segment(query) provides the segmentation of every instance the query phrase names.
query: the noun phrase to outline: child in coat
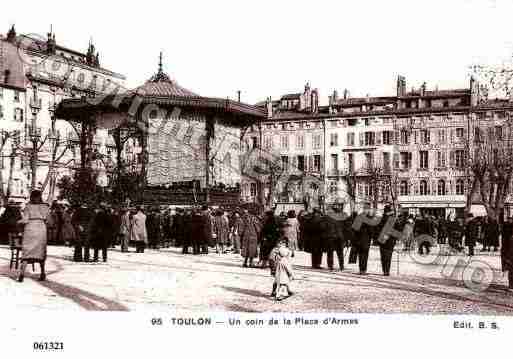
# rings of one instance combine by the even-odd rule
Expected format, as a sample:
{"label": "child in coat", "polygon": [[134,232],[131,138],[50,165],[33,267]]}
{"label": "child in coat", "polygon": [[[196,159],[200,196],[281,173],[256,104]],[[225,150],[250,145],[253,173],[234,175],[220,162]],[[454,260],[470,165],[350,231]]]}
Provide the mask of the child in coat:
{"label": "child in coat", "polygon": [[290,290],[290,283],[294,278],[294,277],[290,260],[292,252],[288,247],[288,241],[286,237],[282,237],[278,242],[271,252],[269,259],[270,263],[271,274],[274,278],[273,287],[271,297],[275,297],[279,302],[293,294]]}

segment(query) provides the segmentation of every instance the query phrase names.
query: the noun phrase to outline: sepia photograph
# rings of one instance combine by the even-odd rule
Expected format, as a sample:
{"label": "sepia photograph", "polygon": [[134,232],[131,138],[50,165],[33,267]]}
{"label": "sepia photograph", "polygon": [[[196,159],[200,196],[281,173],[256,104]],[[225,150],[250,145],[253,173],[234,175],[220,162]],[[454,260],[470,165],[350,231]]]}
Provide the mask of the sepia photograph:
{"label": "sepia photograph", "polygon": [[[192,327],[341,327],[348,332],[376,320],[408,333],[396,319],[412,320],[413,328],[423,328],[413,318],[446,320],[441,327],[451,335],[459,329],[489,335],[512,328],[513,291],[513,2],[500,0],[408,1],[152,1],[129,3],[90,0],[86,2],[7,2],[0,4],[0,311],[6,338],[51,318],[59,323],[91,321],[111,327],[115,318],[145,317],[144,324],[164,330]],[[23,345],[31,352],[66,352],[66,339],[39,338],[32,329]],[[128,321],[125,329],[138,330],[138,325]]]}

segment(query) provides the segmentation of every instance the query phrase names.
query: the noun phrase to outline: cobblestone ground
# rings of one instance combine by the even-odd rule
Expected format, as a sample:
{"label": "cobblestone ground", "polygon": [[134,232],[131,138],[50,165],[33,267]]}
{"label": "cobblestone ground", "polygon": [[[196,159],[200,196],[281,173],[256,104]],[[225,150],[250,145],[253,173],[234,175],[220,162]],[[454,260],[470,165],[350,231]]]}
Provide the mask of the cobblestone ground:
{"label": "cobblestone ground", "polygon": [[[437,263],[434,256],[420,258],[427,264],[422,264],[406,252],[395,252],[390,278],[381,275],[378,249],[372,248],[369,263],[369,276],[358,276],[356,264],[346,265],[345,271],[311,270],[308,254],[299,252],[294,259],[296,279],[293,284],[294,295],[283,302],[275,302],[269,296],[273,282],[268,270],[242,267],[241,256],[234,254],[182,255],[178,248],[147,250],[145,254],[121,253],[118,248],[109,251],[109,262],[95,264],[75,263],[70,260],[72,248],[49,246],[48,251],[48,278],[46,282],[37,282],[38,266],[33,274],[30,266],[24,283],[15,282],[16,272],[9,269],[10,250],[5,246],[0,246],[0,289],[3,309],[65,309],[127,311],[148,310],[272,312],[346,312],[391,313],[476,314],[513,314],[513,294],[505,290],[506,279],[500,271],[500,258],[498,253],[478,253],[470,262],[467,256],[440,257]],[[494,268],[494,283],[483,291],[470,290],[464,285],[463,277],[470,283],[474,279],[490,277],[492,272],[478,269]]]}

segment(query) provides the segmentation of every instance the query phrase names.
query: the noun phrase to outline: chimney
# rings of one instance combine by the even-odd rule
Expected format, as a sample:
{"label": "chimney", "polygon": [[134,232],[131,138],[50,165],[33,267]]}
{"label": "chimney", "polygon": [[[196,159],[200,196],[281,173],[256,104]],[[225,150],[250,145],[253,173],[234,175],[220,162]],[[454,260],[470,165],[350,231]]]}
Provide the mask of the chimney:
{"label": "chimney", "polygon": [[349,93],[348,89],[344,89],[343,95],[343,99],[346,100],[349,98]]}
{"label": "chimney", "polygon": [[15,27],[13,24],[7,34],[7,41],[11,43],[14,43],[16,39],[16,32]]}
{"label": "chimney", "polygon": [[311,113],[315,113],[314,114],[318,112],[318,89],[315,89],[311,91]]}
{"label": "chimney", "polygon": [[273,106],[271,97],[268,97],[266,102],[267,112],[267,118],[269,119],[273,117]]}
{"label": "chimney", "polygon": [[[472,76],[471,75],[470,82],[470,105],[473,106],[477,106],[479,102],[479,95],[480,97],[479,90],[479,84],[477,80]],[[510,94],[510,101],[513,99]]]}
{"label": "chimney", "polygon": [[404,76],[400,75],[398,75],[397,80],[397,97],[401,97],[406,95],[406,80]]}
{"label": "chimney", "polygon": [[420,88],[420,96],[423,96],[421,97],[425,96],[426,92],[427,85],[426,82],[423,82]]}

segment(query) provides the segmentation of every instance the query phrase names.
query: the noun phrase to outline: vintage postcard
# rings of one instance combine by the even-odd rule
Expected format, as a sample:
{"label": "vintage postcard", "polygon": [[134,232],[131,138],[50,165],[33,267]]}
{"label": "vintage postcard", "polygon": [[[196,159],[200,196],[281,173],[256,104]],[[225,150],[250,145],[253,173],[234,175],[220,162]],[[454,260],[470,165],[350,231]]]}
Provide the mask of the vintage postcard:
{"label": "vintage postcard", "polygon": [[[413,1],[220,1],[70,2],[23,1],[0,4],[0,338],[3,352],[25,356],[90,357],[95,350],[107,355],[184,353],[250,355],[273,350],[288,355],[319,355],[312,334],[332,343],[344,339],[345,355],[387,351],[402,356],[437,343],[461,355],[480,356],[500,351],[513,329],[513,44],[512,22],[513,2],[496,0]],[[270,343],[269,348],[255,349],[256,343]],[[326,354],[336,353],[326,345]]]}

